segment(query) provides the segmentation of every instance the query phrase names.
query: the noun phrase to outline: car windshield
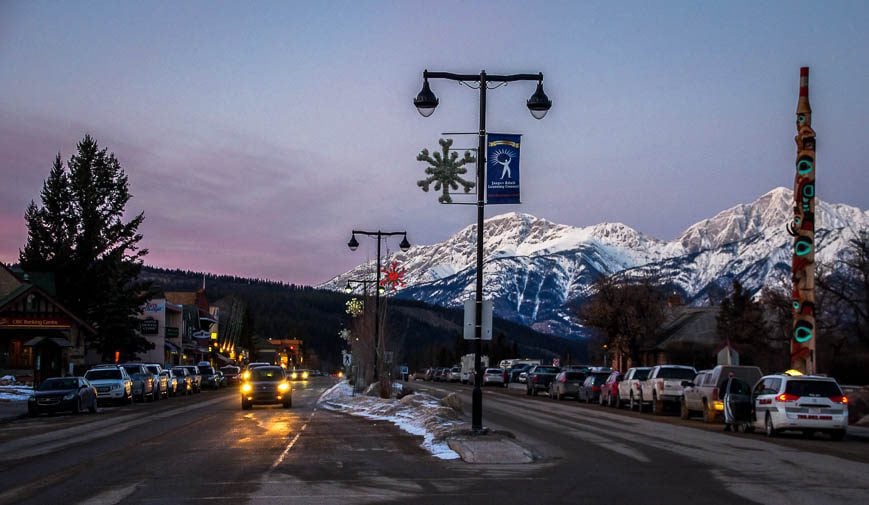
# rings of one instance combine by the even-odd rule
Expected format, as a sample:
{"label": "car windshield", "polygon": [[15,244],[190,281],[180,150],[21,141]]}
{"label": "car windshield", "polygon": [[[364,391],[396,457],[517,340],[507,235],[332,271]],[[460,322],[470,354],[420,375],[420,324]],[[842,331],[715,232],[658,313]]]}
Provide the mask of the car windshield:
{"label": "car windshield", "polygon": [[114,369],[96,369],[94,370],[90,370],[85,373],[85,377],[89,380],[117,380],[122,378],[120,370]]}
{"label": "car windshield", "polygon": [[153,366],[148,366],[146,367],[148,371],[155,375],[160,373],[160,371],[157,366],[151,365]]}
{"label": "car windshield", "polygon": [[566,371],[565,376],[566,380],[575,381],[580,381],[584,380],[587,376],[587,374],[583,372],[575,371],[567,372]]}
{"label": "car windshield", "polygon": [[266,367],[262,367],[251,370],[251,381],[280,381],[284,379],[283,369],[278,368]]}
{"label": "car windshield", "polygon": [[138,366],[126,366],[122,367],[125,368],[130,375],[141,372],[141,368]]}
{"label": "car windshield", "polygon": [[65,378],[63,379],[47,379],[36,389],[39,391],[49,391],[64,390],[75,389],[78,387],[78,383],[77,379],[71,379]]}
{"label": "car windshield", "polygon": [[183,376],[185,375],[185,371],[182,369],[172,369],[173,373],[178,376]]}
{"label": "car windshield", "polygon": [[697,372],[688,368],[668,368],[660,368],[657,377],[666,379],[670,379],[693,380]]}
{"label": "car windshield", "polygon": [[485,370],[486,375],[487,374],[499,374],[503,373],[501,369],[493,368],[489,368]]}
{"label": "car windshield", "polygon": [[818,397],[842,396],[840,388],[836,383],[831,381],[811,380],[791,380],[787,382],[785,392],[791,394],[799,396]]}
{"label": "car windshield", "polygon": [[215,373],[212,367],[206,367],[202,366],[204,367],[198,367],[198,371],[199,371],[201,375],[212,375]]}
{"label": "car windshield", "polygon": [[231,366],[227,366],[229,367],[223,367],[220,369],[223,373],[228,375],[232,374],[233,375],[238,374],[240,369],[237,367]]}
{"label": "car windshield", "polygon": [[634,377],[634,379],[641,380],[645,380],[649,377],[650,369],[645,369],[643,370],[636,370]]}

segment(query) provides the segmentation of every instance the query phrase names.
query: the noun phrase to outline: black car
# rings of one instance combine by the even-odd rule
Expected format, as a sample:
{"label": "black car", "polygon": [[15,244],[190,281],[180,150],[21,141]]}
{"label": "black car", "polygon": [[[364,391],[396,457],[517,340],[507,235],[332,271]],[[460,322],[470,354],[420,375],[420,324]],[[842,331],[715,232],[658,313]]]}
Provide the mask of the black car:
{"label": "black car", "polygon": [[241,385],[241,408],[246,411],[256,404],[282,404],[284,408],[290,408],[292,404],[292,385],[282,367],[278,366],[264,366],[251,369],[249,378]]}
{"label": "black car", "polygon": [[58,377],[45,379],[36,389],[28,401],[28,415],[36,416],[43,412],[48,413],[67,411],[77,414],[85,409],[94,414],[97,410],[97,391],[84,377]]}
{"label": "black car", "polygon": [[535,365],[526,372],[526,395],[536,395],[540,391],[549,391],[549,387],[550,383],[560,371],[560,367],[548,365]]}
{"label": "black car", "polygon": [[220,370],[224,375],[226,384],[230,385],[234,385],[238,383],[240,379],[241,370],[240,367],[232,365],[226,365],[228,366],[221,367]]}

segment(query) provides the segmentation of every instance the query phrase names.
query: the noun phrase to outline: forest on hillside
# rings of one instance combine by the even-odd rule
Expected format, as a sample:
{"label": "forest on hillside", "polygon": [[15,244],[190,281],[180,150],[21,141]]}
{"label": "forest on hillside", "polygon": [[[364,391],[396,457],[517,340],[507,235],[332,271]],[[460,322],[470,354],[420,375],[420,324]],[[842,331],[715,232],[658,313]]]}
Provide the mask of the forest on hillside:
{"label": "forest on hillside", "polygon": [[[243,301],[249,310],[255,334],[261,341],[270,338],[294,338],[302,340],[307,359],[325,370],[336,369],[340,363],[341,350],[346,346],[338,334],[351,321],[344,308],[351,296],[343,293],[266,280],[146,267],[142,273],[143,278],[152,282],[159,291],[194,291],[205,286],[207,299],[213,304],[233,296]],[[397,359],[415,369],[430,366],[448,366],[456,363],[461,355],[473,350],[462,338],[463,312],[458,309],[450,309],[413,301],[389,298],[384,331],[400,349]],[[540,333],[519,324],[496,318],[493,324],[494,342],[484,344],[483,352],[490,355],[491,361],[519,356],[549,359],[558,357],[579,362],[586,358],[585,343]]]}

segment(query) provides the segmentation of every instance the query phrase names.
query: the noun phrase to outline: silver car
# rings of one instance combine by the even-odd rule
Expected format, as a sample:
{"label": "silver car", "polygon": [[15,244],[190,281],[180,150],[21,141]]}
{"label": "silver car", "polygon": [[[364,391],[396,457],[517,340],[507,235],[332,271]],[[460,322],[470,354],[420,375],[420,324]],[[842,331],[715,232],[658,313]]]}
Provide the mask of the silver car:
{"label": "silver car", "polygon": [[124,368],[114,365],[104,365],[92,369],[85,372],[84,377],[97,389],[97,398],[99,402],[132,403],[133,399],[132,392],[132,381],[129,375]]}

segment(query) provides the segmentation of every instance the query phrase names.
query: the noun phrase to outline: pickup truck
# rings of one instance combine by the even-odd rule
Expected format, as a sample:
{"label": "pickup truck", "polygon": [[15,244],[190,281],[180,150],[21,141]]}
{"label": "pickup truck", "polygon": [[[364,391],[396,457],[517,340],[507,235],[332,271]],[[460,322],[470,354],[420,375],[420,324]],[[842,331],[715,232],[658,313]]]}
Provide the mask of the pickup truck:
{"label": "pickup truck", "polygon": [[688,419],[694,412],[701,412],[705,423],[713,423],[724,411],[723,398],[724,394],[722,390],[727,379],[731,373],[737,378],[742,380],[752,386],[760,379],[763,374],[760,368],[753,366],[719,365],[712,369],[700,371],[694,379],[683,382],[684,389],[681,407],[681,419]]}
{"label": "pickup truck", "polygon": [[538,391],[549,391],[549,386],[551,382],[560,371],[560,367],[548,365],[535,365],[527,371],[526,380],[526,395],[537,395]]}
{"label": "pickup truck", "polygon": [[617,408],[621,408],[627,404],[632,411],[636,409],[638,405],[640,394],[640,383],[646,379],[651,368],[649,367],[632,367],[627,370],[622,381],[618,385],[616,404]]}
{"label": "pickup truck", "polygon": [[666,403],[681,406],[683,394],[683,381],[691,381],[697,375],[695,367],[679,365],[659,365],[651,368],[647,379],[640,386],[639,410],[643,411],[644,404],[649,404],[653,414],[658,415],[662,414]]}

